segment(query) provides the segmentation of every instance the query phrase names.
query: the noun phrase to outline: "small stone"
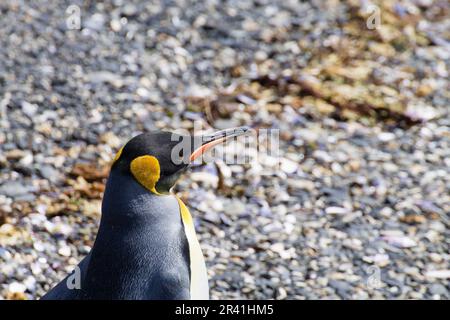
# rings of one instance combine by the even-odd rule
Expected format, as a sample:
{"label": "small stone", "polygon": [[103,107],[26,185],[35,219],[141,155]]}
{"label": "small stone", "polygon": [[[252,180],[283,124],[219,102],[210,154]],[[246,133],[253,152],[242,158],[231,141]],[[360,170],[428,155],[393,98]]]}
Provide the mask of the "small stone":
{"label": "small stone", "polygon": [[317,150],[313,152],[313,157],[320,161],[327,163],[329,163],[333,161],[333,159],[326,151],[322,150]]}
{"label": "small stone", "polygon": [[33,247],[36,251],[41,252],[43,252],[45,249],[45,247],[42,242],[37,242],[37,241],[33,243]]}
{"label": "small stone", "polygon": [[450,270],[448,269],[446,270],[435,270],[429,271],[425,273],[425,277],[429,278],[430,279],[446,279],[450,278]]}
{"label": "small stone", "polygon": [[378,139],[383,142],[388,142],[394,140],[396,138],[395,134],[388,132],[383,132],[378,135]]}
{"label": "small stone", "polygon": [[281,287],[277,289],[279,290],[278,291],[277,300],[282,300],[287,298],[287,293],[285,289]]}
{"label": "small stone", "polygon": [[306,190],[310,192],[314,191],[315,187],[315,186],[314,182],[310,180],[300,179],[289,179],[288,181],[288,185],[293,188],[298,189]]}
{"label": "small stone", "polygon": [[44,224],[45,229],[52,234],[62,234],[60,235],[68,236],[73,230],[73,228],[69,225],[59,222],[54,223],[50,221],[45,221]]}
{"label": "small stone", "polygon": [[295,162],[291,160],[283,158],[282,160],[281,158],[281,167],[282,171],[288,174],[291,174],[295,173],[298,169],[298,164]]}
{"label": "small stone", "polygon": [[439,283],[434,283],[436,284],[432,284],[428,289],[429,293],[433,295],[446,296],[448,295],[448,291],[444,285]]}
{"label": "small stone", "polygon": [[208,172],[200,171],[198,172],[194,172],[190,174],[190,177],[193,181],[201,183],[208,187],[211,187],[216,188],[219,180],[218,176]]}
{"label": "small stone", "polygon": [[22,196],[28,194],[31,190],[31,188],[22,184],[19,182],[14,181],[10,181],[0,186],[0,194],[3,194],[9,197],[17,197]]}
{"label": "small stone", "polygon": [[88,201],[84,201],[83,204],[82,209],[83,207],[83,214],[87,216],[87,217],[98,218],[101,216],[101,201],[99,200],[92,200]]}
{"label": "small stone", "polygon": [[49,165],[43,165],[39,168],[39,172],[41,176],[45,179],[49,180],[50,182],[54,183],[60,180],[61,179],[61,175],[60,172],[51,166]]}
{"label": "small stone", "polygon": [[422,210],[428,213],[430,213],[440,215],[444,214],[444,211],[434,203],[430,201],[419,201],[417,204]]}
{"label": "small stone", "polygon": [[252,105],[256,103],[256,100],[244,94],[239,94],[236,98],[238,101],[244,104],[248,105]]}
{"label": "small stone", "polygon": [[20,149],[15,149],[11,150],[7,151],[9,152],[5,152],[6,159],[11,160],[9,161],[18,160],[26,156],[26,152]]}
{"label": "small stone", "polygon": [[7,261],[11,259],[12,257],[11,253],[6,249],[0,247],[0,259],[4,259],[2,260]]}
{"label": "small stone", "polygon": [[137,14],[138,10],[136,6],[132,4],[127,4],[123,7],[122,14],[126,16],[133,16]]}
{"label": "small stone", "polygon": [[206,211],[202,217],[203,219],[218,225],[222,222],[221,221],[220,215],[213,211],[207,211],[207,213]]}
{"label": "small stone", "polygon": [[225,204],[224,207],[224,211],[229,214],[232,215],[239,215],[245,212],[246,208],[244,204],[240,201],[236,200],[231,200],[231,201]]}
{"label": "small stone", "polygon": [[389,256],[386,254],[378,254],[371,256],[367,256],[363,257],[363,261],[374,264],[380,267],[384,267],[388,265],[389,263]]}
{"label": "small stone", "polygon": [[141,87],[136,90],[136,94],[142,98],[147,99],[149,99],[151,96],[151,94],[149,90],[143,87]]}
{"label": "small stone", "polygon": [[111,148],[116,149],[120,147],[121,147],[122,144],[120,138],[116,136],[113,132],[109,131],[110,132],[105,133],[101,136],[100,141],[109,145]]}
{"label": "small stone", "polygon": [[32,276],[28,276],[24,281],[23,285],[24,284],[28,290],[32,292],[35,291],[36,285],[36,279]]}
{"label": "small stone", "polygon": [[187,97],[200,98],[204,98],[208,97],[212,95],[212,90],[206,87],[194,84],[188,87],[185,92],[185,96]]}
{"label": "small stone", "polygon": [[98,72],[93,72],[86,75],[87,79],[92,83],[94,84],[109,83],[115,86],[116,87],[121,87],[123,83],[120,77],[120,76],[108,71],[96,71]]}
{"label": "small stone", "polygon": [[329,285],[337,291],[339,295],[345,294],[346,292],[351,291],[352,287],[349,283],[346,282],[341,280],[336,280],[332,279],[330,280],[329,281]]}
{"label": "small stone", "polygon": [[428,84],[422,84],[417,88],[416,93],[418,96],[423,97],[430,95],[434,90],[433,91],[433,87]]}
{"label": "small stone", "polygon": [[119,20],[113,19],[110,23],[110,25],[111,29],[115,32],[119,32],[121,30],[122,26],[121,22]]}
{"label": "small stone", "polygon": [[70,246],[64,245],[58,249],[58,254],[62,255],[60,256],[69,257],[71,254],[71,248],[69,247]]}
{"label": "small stone", "polygon": [[386,236],[382,237],[383,240],[392,245],[399,248],[409,248],[414,247],[418,244],[414,240],[406,236]]}
{"label": "small stone", "polygon": [[17,282],[11,282],[8,287],[8,291],[12,293],[24,293],[26,290],[27,289],[25,285],[21,283]]}
{"label": "small stone", "polygon": [[31,118],[32,117],[35,115],[38,109],[38,105],[29,103],[26,101],[22,101],[21,106],[22,110],[24,114]]}
{"label": "small stone", "polygon": [[444,260],[442,256],[439,254],[432,252],[434,253],[430,253],[429,258],[430,256],[430,260],[436,263],[440,263]]}
{"label": "small stone", "polygon": [[20,159],[19,164],[24,167],[30,167],[32,165],[34,158],[32,153],[30,152],[28,152]]}
{"label": "small stone", "polygon": [[350,212],[348,209],[342,207],[338,207],[332,206],[334,207],[327,207],[325,210],[326,214],[342,215],[347,214]]}
{"label": "small stone", "polygon": [[387,218],[391,217],[394,212],[394,210],[392,208],[388,207],[384,207],[384,208],[380,210],[380,215],[382,215],[382,216]]}
{"label": "small stone", "polygon": [[96,31],[100,31],[103,27],[105,22],[105,18],[102,14],[98,13],[96,13],[94,14],[86,20],[85,25],[85,27]]}

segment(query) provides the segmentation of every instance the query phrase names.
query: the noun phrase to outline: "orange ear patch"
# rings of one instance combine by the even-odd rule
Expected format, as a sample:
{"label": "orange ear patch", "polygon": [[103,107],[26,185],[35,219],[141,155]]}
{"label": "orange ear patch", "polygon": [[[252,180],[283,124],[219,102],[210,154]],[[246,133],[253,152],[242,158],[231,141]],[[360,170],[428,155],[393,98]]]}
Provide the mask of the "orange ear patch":
{"label": "orange ear patch", "polygon": [[156,184],[160,178],[160,166],[159,162],[156,157],[152,156],[146,155],[135,158],[130,165],[130,169],[133,175],[138,182],[150,191],[155,194],[159,194],[156,189]]}

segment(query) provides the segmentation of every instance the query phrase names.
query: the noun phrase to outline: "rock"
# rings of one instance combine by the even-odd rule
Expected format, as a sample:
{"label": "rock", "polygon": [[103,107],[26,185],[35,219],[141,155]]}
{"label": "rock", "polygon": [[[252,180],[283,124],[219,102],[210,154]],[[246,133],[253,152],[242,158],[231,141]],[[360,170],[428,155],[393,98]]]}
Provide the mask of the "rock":
{"label": "rock", "polygon": [[384,254],[378,254],[371,256],[367,256],[363,257],[363,261],[374,264],[380,267],[384,267],[388,265],[390,261],[389,256],[390,255]]}
{"label": "rock", "polygon": [[450,279],[450,270],[448,269],[446,270],[434,270],[428,271],[425,273],[425,277],[431,279]]}
{"label": "rock", "polygon": [[205,212],[202,217],[203,219],[218,225],[220,225],[221,221],[222,221],[220,215],[213,211],[209,210]]}
{"label": "rock", "polygon": [[240,102],[248,105],[252,105],[256,103],[256,100],[244,94],[240,94],[238,95],[237,95],[236,99]]}
{"label": "rock", "polygon": [[100,141],[109,145],[111,148],[116,149],[120,148],[122,145],[121,139],[115,135],[112,131],[108,131],[101,136]]}
{"label": "rock", "polygon": [[314,150],[313,156],[318,160],[327,163],[329,163],[333,161],[333,159],[326,151],[322,150],[316,150],[315,152]]}
{"label": "rock", "polygon": [[326,214],[340,215],[344,215],[349,213],[350,211],[348,209],[341,207],[327,207],[325,210]]}
{"label": "rock", "polygon": [[58,250],[58,254],[62,255],[60,256],[69,257],[71,254],[71,248],[69,246],[65,245],[61,246]]}
{"label": "rock", "polygon": [[422,210],[428,213],[432,213],[440,215],[442,215],[444,214],[443,210],[436,205],[436,204],[431,201],[419,201],[417,204]]}
{"label": "rock", "polygon": [[191,85],[186,89],[185,94],[186,97],[201,98],[206,98],[212,95],[213,94],[212,90],[206,87],[194,84],[192,85]]}
{"label": "rock", "polygon": [[56,235],[60,235],[67,236],[71,233],[72,233],[73,229],[71,226],[61,222],[56,222],[54,223],[50,221],[45,221],[44,226],[46,230],[52,234]]}
{"label": "rock", "polygon": [[45,247],[43,243],[41,242],[35,242],[33,245],[33,247],[36,251],[41,252],[43,252],[45,249]]}
{"label": "rock", "polygon": [[352,290],[352,286],[348,283],[344,281],[331,279],[328,283],[329,283],[330,287],[334,288],[339,295],[343,298],[347,298],[348,296],[348,292]]}
{"label": "rock", "polygon": [[26,195],[31,192],[34,191],[34,188],[30,186],[24,185],[22,183],[14,181],[9,181],[0,186],[0,194],[3,194],[9,197],[15,198]]}
{"label": "rock", "polygon": [[198,182],[203,184],[207,187],[217,188],[218,181],[219,179],[217,175],[206,172],[201,171],[199,172],[194,172],[190,174],[190,177],[193,181]]}
{"label": "rock", "polygon": [[288,185],[293,188],[297,189],[301,189],[306,190],[310,192],[314,191],[315,187],[314,181],[301,179],[288,179]]}
{"label": "rock", "polygon": [[83,213],[85,216],[97,219],[101,216],[101,200],[92,200],[90,201],[84,201],[82,206],[83,212]]}
{"label": "rock", "polygon": [[123,7],[122,11],[123,15],[128,16],[128,17],[133,16],[137,14],[138,10],[136,6],[132,4],[125,4]]}
{"label": "rock", "polygon": [[0,259],[3,259],[5,261],[9,261],[12,257],[11,253],[7,250],[3,248],[0,247]]}
{"label": "rock", "polygon": [[56,169],[49,165],[43,165],[39,168],[39,172],[41,176],[45,179],[49,180],[50,182],[55,183],[61,180],[61,173]]}
{"label": "rock", "polygon": [[24,281],[23,283],[29,292],[34,292],[36,288],[36,279],[32,276],[28,276]]}
{"label": "rock", "polygon": [[448,297],[448,292],[447,288],[443,285],[439,283],[435,283],[428,287],[428,291],[433,295],[437,295],[445,297]]}
{"label": "rock", "polygon": [[394,140],[396,138],[395,134],[388,132],[382,132],[378,135],[378,139],[383,142],[388,142]]}
{"label": "rock", "polygon": [[281,158],[281,164],[280,162],[281,170],[284,172],[288,174],[292,174],[296,172],[298,169],[298,164],[295,162],[291,160],[283,158],[282,160]]}
{"label": "rock", "polygon": [[26,101],[22,101],[21,105],[23,113],[29,117],[31,117],[30,118],[34,116],[38,110],[38,105],[34,104],[32,104]]}
{"label": "rock", "polygon": [[110,25],[111,29],[115,32],[119,32],[122,28],[122,24],[121,24],[120,20],[113,19],[112,21],[111,19]]}
{"label": "rock", "polygon": [[399,248],[409,248],[414,247],[418,244],[414,240],[406,236],[386,236],[382,237],[383,240],[392,245]]}
{"label": "rock", "polygon": [[27,288],[24,284],[17,282],[13,282],[9,284],[8,288],[9,292],[14,293],[24,293],[27,289]]}
{"label": "rock", "polygon": [[245,212],[246,208],[244,204],[240,201],[236,200],[231,200],[224,205],[224,211],[228,214],[233,216],[242,214]]}
{"label": "rock", "polygon": [[437,112],[436,109],[431,106],[427,105],[420,104],[416,105],[412,104],[409,104],[405,113],[408,117],[417,121],[421,121],[424,122],[429,121],[437,116]]}
{"label": "rock", "polygon": [[95,31],[99,31],[102,30],[105,22],[105,18],[102,14],[98,13],[96,13],[94,14],[85,20],[85,27],[91,29]]}
{"label": "rock", "polygon": [[30,152],[26,152],[22,158],[20,159],[19,164],[20,166],[29,168],[32,164],[34,159],[33,154]]}
{"label": "rock", "polygon": [[89,73],[86,76],[88,80],[94,84],[110,83],[116,87],[121,87],[123,84],[121,79],[120,76],[108,71],[99,71],[95,72]]}
{"label": "rock", "polygon": [[430,260],[436,263],[441,263],[444,259],[440,254],[434,253],[430,253]]}
{"label": "rock", "polygon": [[230,128],[237,127],[240,125],[237,119],[219,119],[214,122],[214,126],[218,129],[221,129],[219,130]]}
{"label": "rock", "polygon": [[26,151],[24,151],[20,149],[13,149],[6,152],[5,153],[6,159],[10,161],[15,161],[19,160],[27,155]]}
{"label": "rock", "polygon": [[136,90],[136,94],[142,98],[146,99],[150,99],[151,96],[151,92],[147,89],[143,87],[141,87]]}
{"label": "rock", "polygon": [[287,298],[288,297],[287,293],[285,289],[280,287],[281,288],[278,288],[277,300],[282,300]]}

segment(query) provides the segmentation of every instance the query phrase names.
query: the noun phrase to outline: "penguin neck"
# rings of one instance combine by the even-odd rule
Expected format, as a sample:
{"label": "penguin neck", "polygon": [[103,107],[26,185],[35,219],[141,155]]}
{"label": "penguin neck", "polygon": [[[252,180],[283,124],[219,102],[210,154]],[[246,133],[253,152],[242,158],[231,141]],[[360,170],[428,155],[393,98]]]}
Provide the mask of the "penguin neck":
{"label": "penguin neck", "polygon": [[[112,172],[108,179],[102,205],[102,216],[98,233],[90,255],[90,260],[86,280],[82,285],[86,297],[113,298],[130,298],[143,297],[148,287],[161,285],[164,281],[148,283],[141,279],[160,279],[160,275],[171,266],[180,266],[185,269],[182,273],[188,272],[187,250],[178,201],[174,195],[155,195],[142,186],[131,177],[117,172]],[[133,296],[138,291],[142,296]],[[179,270],[172,274],[179,274]]]}
{"label": "penguin neck", "polygon": [[119,171],[112,171],[108,179],[106,186],[102,204],[102,213],[101,224],[111,224],[119,228],[126,228],[137,223],[144,223],[161,219],[161,212],[155,209],[155,203],[164,199],[171,198],[176,199],[174,195],[158,195],[151,192],[137,182],[134,178]]}
{"label": "penguin neck", "polygon": [[141,185],[134,179],[128,175],[118,172],[111,171],[106,186],[102,204],[102,215],[99,228],[94,247],[107,246],[112,241],[121,241],[125,236],[129,239],[134,238],[145,237],[149,234],[154,231],[155,225],[172,221],[180,220],[179,210],[174,208],[178,206],[177,199],[173,194],[165,195],[158,195],[154,194]]}

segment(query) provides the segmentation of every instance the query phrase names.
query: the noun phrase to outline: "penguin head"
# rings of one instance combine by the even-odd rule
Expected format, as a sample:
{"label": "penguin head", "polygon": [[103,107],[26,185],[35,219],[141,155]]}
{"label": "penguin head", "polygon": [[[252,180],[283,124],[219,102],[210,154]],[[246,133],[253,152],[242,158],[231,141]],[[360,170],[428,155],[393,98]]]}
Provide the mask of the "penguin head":
{"label": "penguin head", "polygon": [[133,138],[124,145],[118,152],[113,161],[111,171],[120,173],[131,177],[151,192],[155,194],[167,194],[174,185],[183,172],[184,173],[192,162],[210,148],[229,139],[246,133],[250,129],[246,127],[239,127],[220,131],[209,135],[195,136],[181,135],[169,132],[161,131],[156,131],[143,133]]}

